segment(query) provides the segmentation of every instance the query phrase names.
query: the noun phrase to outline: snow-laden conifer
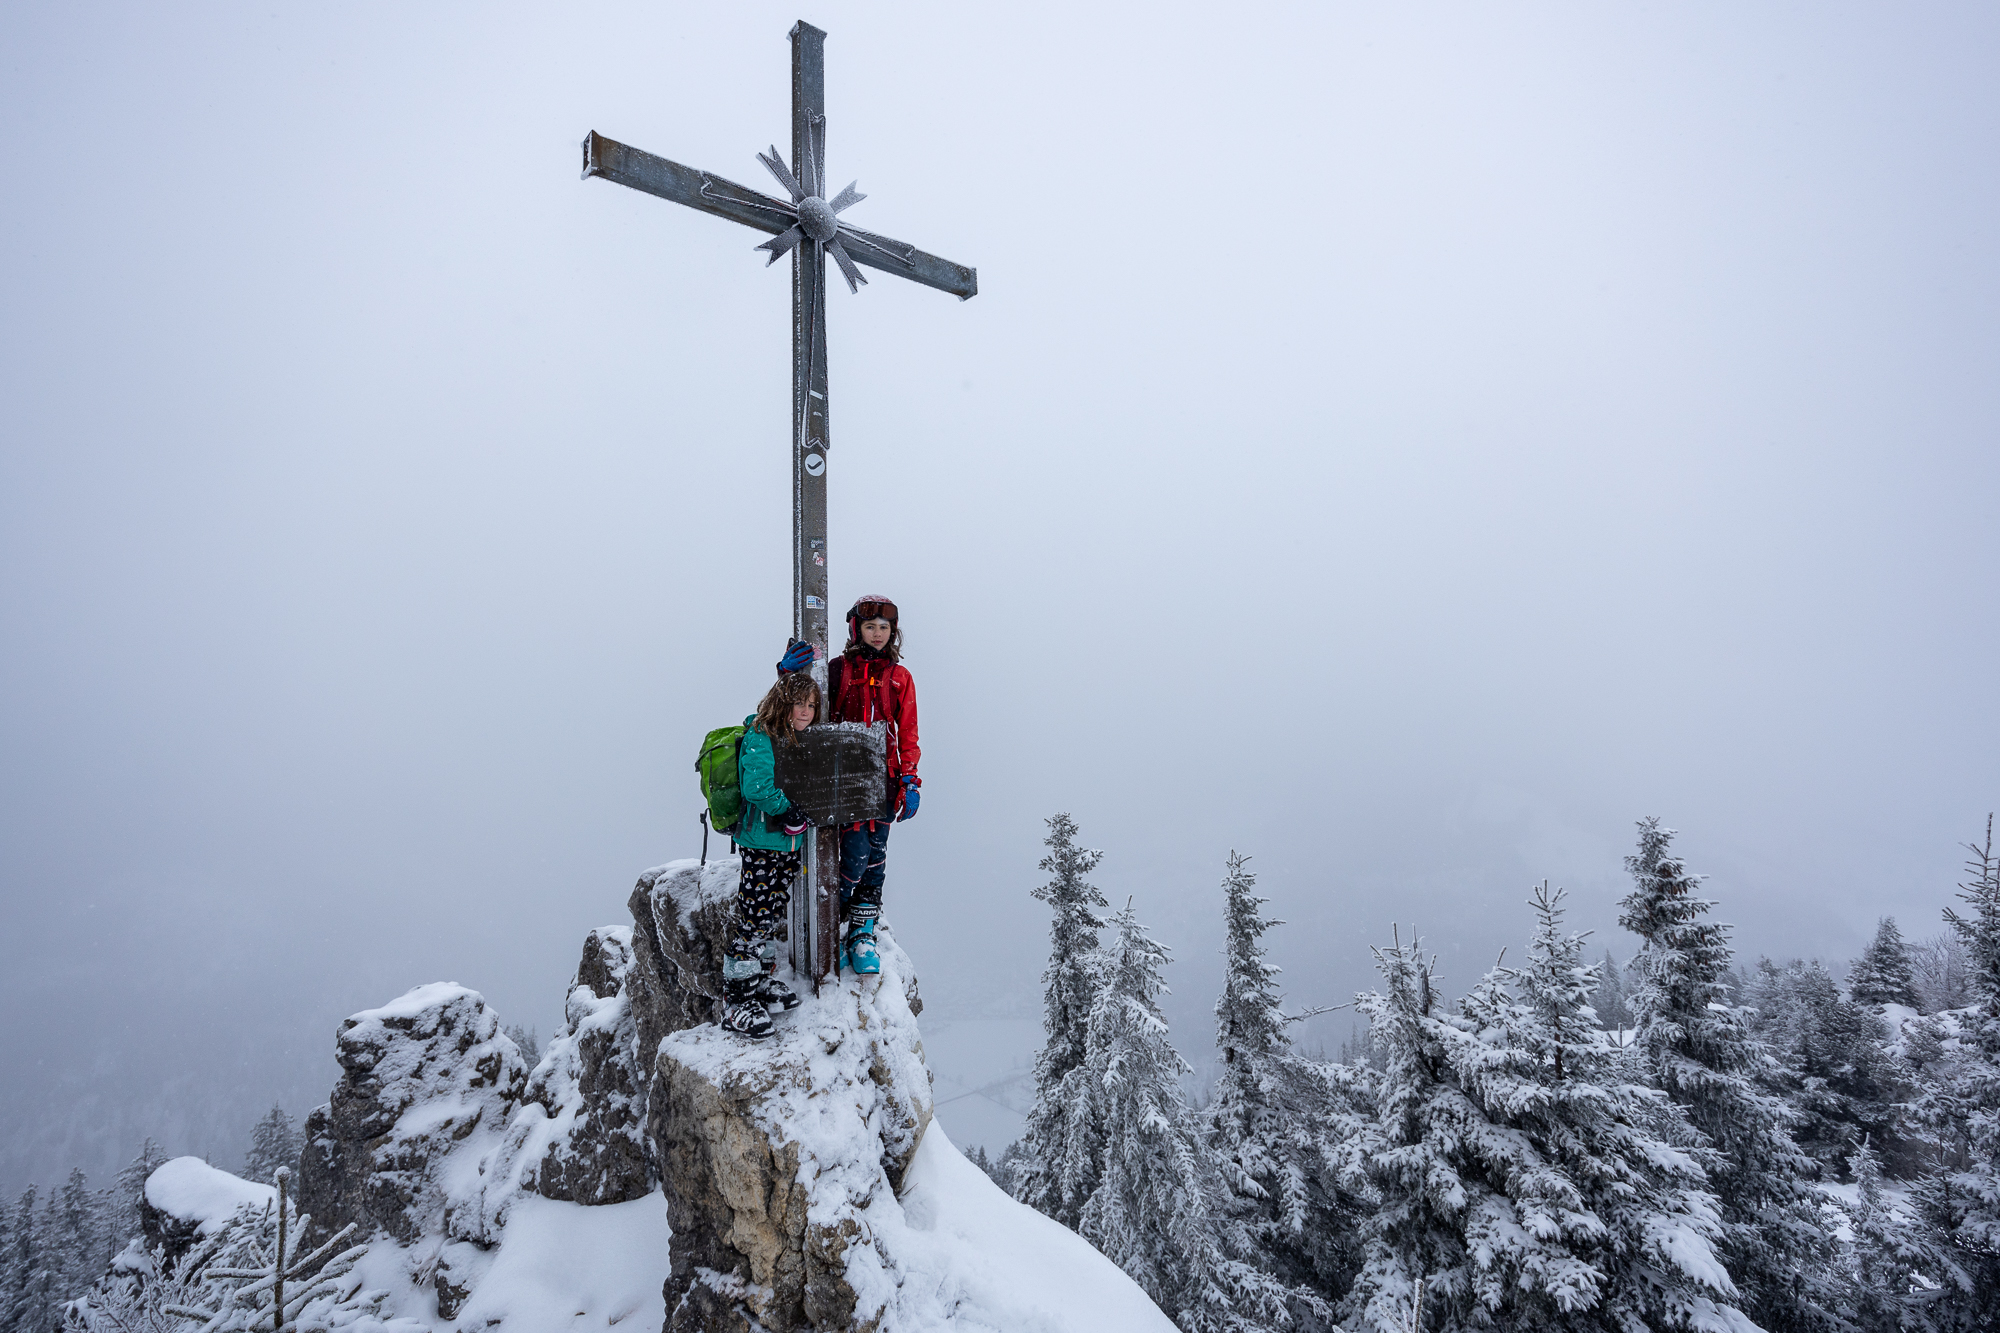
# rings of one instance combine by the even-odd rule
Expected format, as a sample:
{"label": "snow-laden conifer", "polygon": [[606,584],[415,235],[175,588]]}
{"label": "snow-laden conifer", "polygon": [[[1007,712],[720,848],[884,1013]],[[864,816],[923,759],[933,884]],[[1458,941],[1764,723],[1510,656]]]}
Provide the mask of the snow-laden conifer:
{"label": "snow-laden conifer", "polygon": [[1740,980],[1732,976],[1728,927],[1705,919],[1714,902],[1695,895],[1700,881],[1671,851],[1672,831],[1652,817],[1640,822],[1639,851],[1626,859],[1635,886],[1623,901],[1620,924],[1641,938],[1642,946],[1629,966],[1636,982],[1630,998],[1636,1024],[1635,1047],[1654,1084],[1669,1095],[1716,1153],[1710,1164],[1710,1184],[1722,1204],[1722,1252],[1753,1320],[1773,1333],[1836,1328],[1839,1293],[1834,1282],[1830,1231],[1818,1194],[1809,1182],[1816,1166],[1788,1133],[1795,1113],[1757,1082],[1775,1071],[1774,1061],[1750,1032],[1750,1014],[1729,1002]]}
{"label": "snow-laden conifer", "polygon": [[1536,927],[1524,967],[1497,969],[1463,1006],[1480,1042],[1456,1044],[1460,1076],[1501,1134],[1480,1154],[1512,1211],[1494,1210],[1474,1244],[1505,1258],[1489,1266],[1509,1275],[1511,1315],[1519,1326],[1538,1328],[1748,1329],[1732,1282],[1715,1248],[1722,1225],[1686,1124],[1662,1093],[1628,1081],[1625,1062],[1606,1038],[1588,1001],[1602,984],[1598,969],[1583,963],[1584,936],[1564,931],[1561,890],[1543,884],[1533,893]]}
{"label": "snow-laden conifer", "polygon": [[109,1196],[89,1189],[87,1178],[81,1168],[73,1168],[56,1199],[56,1226],[48,1243],[52,1267],[57,1274],[58,1300],[67,1300],[81,1294],[103,1271],[115,1249],[109,1226]]}
{"label": "snow-laden conifer", "polygon": [[168,1160],[167,1155],[149,1135],[143,1140],[139,1153],[118,1173],[112,1192],[110,1215],[110,1228],[116,1244],[121,1244],[141,1232],[141,1207],[146,1181],[154,1171]]}
{"label": "snow-laden conifer", "polygon": [[1216,1206],[1222,1191],[1216,1166],[1180,1088],[1191,1068],[1173,1047],[1158,1002],[1169,951],[1146,933],[1130,902],[1110,923],[1114,938],[1105,946],[1077,1089],[1103,1136],[1098,1178],[1081,1211],[1077,1230],[1136,1281],[1187,1333],[1238,1333],[1290,1327],[1292,1301],[1314,1304],[1312,1293],[1294,1290],[1256,1265],[1249,1230]]}
{"label": "snow-laden conifer", "polygon": [[1083,1094],[1076,1080],[1085,1058],[1089,1020],[1097,990],[1098,947],[1108,902],[1088,879],[1103,853],[1077,845],[1077,823],[1065,812],[1048,819],[1047,853],[1038,866],[1050,878],[1031,894],[1051,907],[1050,958],[1043,974],[1045,1044],[1035,1064],[1035,1097],[1010,1175],[1014,1196],[1074,1230],[1085,1201],[1095,1187],[1102,1128],[1079,1111]]}
{"label": "snow-laden conifer", "polygon": [[16,1280],[9,1283],[11,1298],[8,1308],[0,1313],[0,1326],[8,1333],[53,1333],[59,1318],[60,1283],[59,1258],[50,1243],[58,1231],[57,1198],[53,1191],[45,1197],[39,1214],[33,1207],[35,1191],[31,1187],[16,1215],[16,1229],[21,1258]]}
{"label": "snow-laden conifer", "polygon": [[1948,1246],[1949,1256],[1966,1277],[1966,1288],[1940,1300],[1937,1318],[1951,1328],[1990,1327],[1993,1312],[2000,1309],[2000,856],[1995,856],[1990,815],[1984,844],[1969,844],[1968,879],[1958,887],[1965,910],[1947,909],[1944,916],[1963,946],[1973,1003],[1949,1015],[1955,1030],[1923,1072],[1925,1086],[1915,1109],[1935,1141],[1938,1166],[1912,1189],[1912,1205]]}
{"label": "snow-laden conifer", "polygon": [[1852,963],[1849,973],[1849,993],[1856,1002],[1872,1005],[1899,1004],[1914,1008],[1919,1006],[1912,955],[1893,918],[1886,916],[1879,920],[1876,934],[1863,954]]}
{"label": "snow-laden conifer", "polygon": [[55,1325],[59,1276],[49,1242],[57,1228],[54,1193],[43,1199],[38,1189],[31,1184],[18,1199],[8,1220],[6,1253],[0,1257],[0,1333],[51,1333]]}
{"label": "snow-laden conifer", "polygon": [[1484,1116],[1459,1087],[1446,1051],[1466,1034],[1443,1010],[1434,980],[1434,959],[1425,959],[1419,938],[1403,945],[1399,932],[1392,946],[1374,950],[1384,989],[1357,995],[1356,1008],[1369,1021],[1369,1033],[1379,1065],[1343,1066],[1376,1112],[1366,1131],[1342,1143],[1339,1156],[1344,1184],[1374,1206],[1362,1228],[1361,1268],[1338,1310],[1345,1329],[1411,1329],[1421,1302],[1430,1327],[1457,1327],[1477,1312],[1466,1233],[1468,1217],[1488,1206],[1493,1193],[1480,1177],[1461,1178],[1456,1147],[1466,1133],[1485,1133]]}
{"label": "snow-laden conifer", "polygon": [[1852,1239],[1848,1247],[1853,1278],[1853,1301],[1847,1313],[1861,1333],[1941,1333],[1957,1325],[1950,1308],[1965,1294],[1970,1282],[1925,1217],[1895,1210],[1884,1187],[1880,1157],[1865,1139],[1848,1160],[1856,1185],[1856,1202],[1846,1207]]}
{"label": "snow-laden conifer", "polygon": [[262,1119],[253,1127],[250,1146],[245,1159],[244,1178],[263,1184],[273,1183],[280,1168],[298,1169],[303,1145],[303,1136],[293,1119],[275,1102]]}
{"label": "snow-laden conifer", "polygon": [[1581,960],[1582,938],[1562,931],[1559,894],[1537,894],[1538,927],[1526,966],[1492,970],[1453,1013],[1442,1011],[1429,961],[1416,943],[1376,951],[1386,989],[1360,998],[1386,1062],[1379,1084],[1380,1124],[1348,1148],[1349,1169],[1381,1205],[1367,1227],[1366,1263],[1342,1310],[1348,1328],[1408,1328],[1421,1289],[1426,1328],[1685,1329],[1746,1333],[1750,1326],[1713,1244],[1722,1229],[1688,1129],[1663,1094],[1633,1084],[1588,1002],[1601,978]]}
{"label": "snow-laden conifer", "polygon": [[1823,1179],[1844,1178],[1849,1158],[1866,1136],[1882,1144],[1893,1137],[1902,1090],[1897,1064],[1886,1048],[1888,1027],[1873,1007],[1842,995],[1832,976],[1819,962],[1794,960],[1782,966],[1762,958],[1752,973],[1747,997],[1753,1016],[1752,1032],[1769,1050],[1776,1065],[1765,1074],[1765,1085],[1779,1092],[1796,1115],[1790,1132],[1797,1145],[1817,1162]]}
{"label": "snow-laden conifer", "polygon": [[1255,894],[1255,878],[1243,857],[1231,852],[1224,879],[1225,983],[1216,1007],[1217,1043],[1222,1063],[1204,1119],[1224,1185],[1223,1207],[1231,1218],[1247,1228],[1262,1266],[1288,1284],[1307,1286],[1329,1299],[1348,1285],[1356,1259],[1358,1204],[1339,1187],[1330,1165],[1333,1146],[1359,1126],[1327,1067],[1296,1052],[1287,1028],[1302,1015],[1286,1015],[1276,984],[1280,969],[1267,961],[1262,935],[1281,922],[1261,914],[1267,900]]}
{"label": "snow-laden conifer", "polygon": [[1622,971],[1611,952],[1606,950],[1598,967],[1599,982],[1591,1002],[1600,1026],[1615,1035],[1615,1044],[1622,1044],[1624,1035],[1632,1026],[1630,1006],[1627,1002]]}
{"label": "snow-laden conifer", "polygon": [[1926,1015],[1959,1008],[1971,1002],[1972,996],[1969,975],[1969,961],[1963,944],[1956,933],[1948,929],[1921,942],[1911,950],[1918,1010]]}

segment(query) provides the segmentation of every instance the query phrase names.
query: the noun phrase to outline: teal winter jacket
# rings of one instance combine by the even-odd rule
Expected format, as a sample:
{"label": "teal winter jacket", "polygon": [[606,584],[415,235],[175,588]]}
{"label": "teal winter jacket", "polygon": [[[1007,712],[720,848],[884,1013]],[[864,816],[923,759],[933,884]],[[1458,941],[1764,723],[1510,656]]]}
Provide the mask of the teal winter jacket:
{"label": "teal winter jacket", "polygon": [[804,836],[790,837],[767,822],[767,816],[782,814],[791,808],[789,798],[775,785],[775,765],[772,739],[756,726],[754,714],[745,718],[745,727],[738,758],[738,779],[746,807],[733,838],[740,845],[762,850],[797,851],[804,845]]}

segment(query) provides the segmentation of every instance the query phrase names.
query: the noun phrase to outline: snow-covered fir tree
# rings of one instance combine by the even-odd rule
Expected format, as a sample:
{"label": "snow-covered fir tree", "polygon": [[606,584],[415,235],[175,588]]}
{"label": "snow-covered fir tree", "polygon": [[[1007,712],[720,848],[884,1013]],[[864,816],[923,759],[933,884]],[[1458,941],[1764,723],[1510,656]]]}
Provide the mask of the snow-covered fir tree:
{"label": "snow-covered fir tree", "polygon": [[303,1136],[293,1119],[275,1102],[264,1117],[253,1127],[250,1146],[245,1159],[243,1178],[264,1184],[272,1184],[280,1168],[298,1169],[303,1143]]}
{"label": "snow-covered fir tree", "polygon": [[1663,1093],[1633,1083],[1589,1003],[1601,978],[1582,958],[1583,937],[1563,931],[1560,892],[1536,893],[1537,927],[1525,967],[1495,967],[1454,1013],[1439,1012],[1430,964],[1416,946],[1379,951],[1386,992],[1362,998],[1390,1055],[1380,1094],[1386,1116],[1374,1138],[1355,1143],[1350,1169],[1370,1181],[1383,1205],[1371,1228],[1369,1263],[1342,1310],[1350,1327],[1407,1328],[1421,1278],[1426,1326],[1442,1328],[1745,1330],[1749,1326],[1715,1246],[1722,1229],[1689,1128]]}
{"label": "snow-covered fir tree", "polygon": [[[5,1254],[0,1256],[0,1333],[39,1333],[45,1328],[47,1293],[42,1296],[42,1309],[37,1311],[33,1294],[37,1286],[47,1287],[46,1266],[40,1243],[37,1213],[39,1190],[30,1184],[9,1211]],[[34,1321],[38,1314],[45,1320],[41,1324]]]}
{"label": "snow-covered fir tree", "polygon": [[1250,1228],[1218,1206],[1222,1188],[1215,1162],[1182,1093],[1182,1079],[1193,1070],[1172,1046],[1158,1002],[1169,951],[1146,933],[1130,902],[1110,923],[1114,938],[1104,947],[1094,1002],[1088,1017],[1086,1049],[1076,1088],[1103,1136],[1097,1179],[1081,1210],[1077,1230],[1138,1283],[1187,1333],[1237,1333],[1290,1327],[1293,1303],[1316,1304],[1312,1293],[1293,1289],[1257,1265]]}
{"label": "snow-covered fir tree", "polygon": [[1963,946],[1968,965],[1968,983],[1974,1000],[1985,1008],[2000,1000],[2000,854],[1996,854],[1993,837],[1993,817],[1989,815],[1983,844],[1965,844],[1972,856],[1965,866],[1969,879],[1959,885],[1958,896],[1968,909],[1964,915],[1949,907],[1944,910],[1944,919]]}
{"label": "snow-covered fir tree", "polygon": [[1929,1223],[1923,1216],[1898,1215],[1885,1191],[1880,1158],[1866,1139],[1850,1158],[1849,1165],[1857,1187],[1856,1203],[1846,1208],[1852,1238],[1847,1247],[1852,1275],[1853,1299],[1846,1313],[1861,1333],[1939,1333],[1958,1324],[1950,1309],[1969,1281]]}
{"label": "snow-covered fir tree", "polygon": [[1774,1061],[1762,1079],[1766,1087],[1779,1093],[1797,1116],[1790,1129],[1794,1142],[1818,1163],[1819,1175],[1828,1180],[1845,1176],[1849,1158],[1865,1137],[1881,1144],[1894,1142],[1902,1091],[1899,1066],[1886,1048],[1888,1027],[1871,1006],[1844,996],[1830,973],[1819,962],[1795,960],[1783,965],[1762,958],[1751,974],[1747,997],[1752,1014],[1751,1033],[1767,1047]]}
{"label": "snow-covered fir tree", "polygon": [[1103,1128],[1080,1111],[1085,1098],[1079,1083],[1087,1045],[1089,1020],[1097,992],[1098,947],[1109,903],[1089,879],[1103,852],[1079,846],[1077,823],[1065,812],[1048,819],[1047,854],[1038,865],[1050,878],[1031,894],[1051,907],[1050,956],[1043,975],[1045,1044],[1035,1064],[1035,1097],[1009,1177],[1016,1198],[1075,1230],[1085,1201],[1095,1189]]}
{"label": "snow-covered fir tree", "polygon": [[69,1300],[85,1291],[103,1271],[116,1247],[110,1226],[110,1198],[106,1193],[90,1191],[84,1171],[73,1168],[57,1199],[56,1228],[48,1244],[59,1290],[58,1300]]}
{"label": "snow-covered fir tree", "polygon": [[1599,981],[1591,1003],[1601,1027],[1620,1036],[1632,1026],[1631,1013],[1626,997],[1623,974],[1612,953],[1607,949],[1598,968]]}
{"label": "snow-covered fir tree", "polygon": [[1535,1328],[1733,1329],[1743,1324],[1733,1285],[1714,1249],[1722,1227],[1686,1122],[1662,1093],[1630,1081],[1627,1063],[1607,1041],[1589,1002],[1603,978],[1583,960],[1584,936],[1563,929],[1562,890],[1543,885],[1532,896],[1536,925],[1525,967],[1497,969],[1463,1006],[1480,1043],[1458,1043],[1459,1073],[1493,1123],[1510,1132],[1478,1150],[1515,1212],[1510,1219],[1533,1244],[1515,1236],[1513,1225],[1493,1226],[1483,1243],[1505,1252],[1511,1244],[1518,1296],[1510,1303],[1516,1322]]}
{"label": "snow-covered fir tree", "polygon": [[1840,1299],[1827,1220],[1811,1178],[1817,1167],[1789,1135],[1794,1112],[1758,1083],[1776,1069],[1770,1056],[1751,1034],[1749,1013],[1729,1001],[1742,980],[1732,977],[1728,927],[1705,919],[1714,903],[1695,894],[1700,882],[1671,851],[1672,831],[1650,817],[1639,824],[1639,851],[1626,859],[1635,887],[1623,900],[1620,923],[1643,941],[1629,968],[1636,982],[1630,998],[1636,1025],[1635,1048],[1652,1082],[1678,1104],[1714,1151],[1709,1174],[1723,1218],[1722,1254],[1745,1299],[1746,1313],[1771,1333],[1834,1329]]}
{"label": "snow-covered fir tree", "polygon": [[513,1041],[520,1052],[525,1063],[532,1069],[539,1063],[541,1051],[538,1029],[517,1023],[505,1027],[505,1034]]}
{"label": "snow-covered fir tree", "polygon": [[1484,1116],[1458,1086],[1446,1051],[1465,1034],[1442,1010],[1434,979],[1434,960],[1424,958],[1419,938],[1404,944],[1399,935],[1391,946],[1374,950],[1384,988],[1357,996],[1356,1007],[1366,1019],[1379,1066],[1354,1064],[1341,1066],[1374,1109],[1366,1131],[1343,1142],[1338,1156],[1345,1185],[1374,1206],[1362,1227],[1361,1267],[1337,1311],[1345,1329],[1411,1330],[1420,1301],[1429,1327],[1452,1328],[1480,1319],[1466,1237],[1467,1218],[1491,1207],[1494,1193],[1482,1177],[1462,1178],[1452,1150],[1467,1131],[1484,1131]]}
{"label": "snow-covered fir tree", "polygon": [[56,1198],[52,1192],[37,1211],[38,1190],[31,1185],[19,1199],[12,1218],[10,1244],[0,1302],[0,1333],[53,1333],[59,1313],[60,1273],[47,1241],[57,1231]]}
{"label": "snow-covered fir tree", "polygon": [[1936,1167],[1913,1187],[1910,1199],[1920,1218],[1938,1234],[1965,1280],[1962,1289],[1948,1289],[1932,1308],[1940,1327],[1952,1329],[1990,1328],[2000,1308],[2000,856],[1995,856],[1990,815],[1984,844],[1968,844],[1973,856],[1958,894],[1966,910],[1946,909],[1945,918],[1963,945],[1973,1003],[1952,1015],[1955,1029],[1923,1072],[1924,1086],[1915,1110],[1935,1141]]}
{"label": "snow-covered fir tree", "polygon": [[1327,1067],[1296,1052],[1287,1029],[1299,1017],[1285,1014],[1276,984],[1280,969],[1267,961],[1262,935],[1281,922],[1261,914],[1268,900],[1255,894],[1255,878],[1243,857],[1231,852],[1224,877],[1225,983],[1216,1007],[1217,1043],[1222,1065],[1203,1118],[1224,1184],[1223,1209],[1248,1229],[1264,1267],[1289,1285],[1309,1287],[1330,1301],[1350,1283],[1358,1258],[1359,1202],[1340,1188],[1330,1164],[1333,1145],[1360,1127]]}
{"label": "snow-covered fir tree", "polygon": [[1962,1007],[1971,1002],[1969,963],[1964,946],[1954,931],[1946,930],[1919,943],[1911,951],[1917,1007],[1922,1014],[1929,1015]]}
{"label": "snow-covered fir tree", "polygon": [[1852,963],[1849,972],[1849,993],[1856,1002],[1872,1005],[1898,1004],[1914,1008],[1919,1006],[1912,958],[1893,917],[1880,918],[1875,936],[1863,954]]}
{"label": "snow-covered fir tree", "polygon": [[157,1168],[169,1159],[167,1155],[149,1135],[144,1139],[137,1155],[118,1173],[111,1193],[109,1227],[116,1247],[141,1232],[141,1208],[146,1181]]}

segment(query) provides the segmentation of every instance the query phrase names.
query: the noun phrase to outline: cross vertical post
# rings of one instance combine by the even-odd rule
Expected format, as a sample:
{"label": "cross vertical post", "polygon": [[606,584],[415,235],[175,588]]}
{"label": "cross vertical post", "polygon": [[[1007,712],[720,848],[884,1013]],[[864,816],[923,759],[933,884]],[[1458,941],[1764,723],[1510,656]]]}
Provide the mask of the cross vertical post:
{"label": "cross vertical post", "polygon": [[[830,619],[827,535],[828,403],[825,310],[826,260],[830,254],[852,293],[868,282],[863,267],[968,299],[978,293],[976,270],[846,222],[838,215],[866,198],[853,183],[828,197],[824,105],[824,32],[800,20],[792,29],[792,163],[788,166],[773,148],[756,156],[789,197],[779,198],[591,132],[583,142],[583,178],[601,178],[752,228],[772,238],[757,246],[771,264],[789,250],[793,258],[793,389],[792,474],[793,636],[815,647],[824,721],[831,703],[825,699]],[[804,874],[790,906],[789,937],[793,969],[817,985],[833,968],[838,909],[838,831],[814,827],[808,834]]]}
{"label": "cross vertical post", "polygon": [[[828,387],[825,316],[825,250],[816,244],[793,246],[793,533],[794,637],[812,643],[819,659],[814,671],[821,684],[821,721],[829,716],[824,663],[829,660],[829,582],[827,532]],[[810,978],[815,989],[832,968],[839,895],[839,830],[814,827],[807,832],[802,880],[790,906],[789,941],[794,974]],[[806,195],[825,196],[824,32],[800,20],[789,32],[792,51],[792,160]]]}
{"label": "cross vertical post", "polygon": [[[827,477],[828,418],[825,310],[825,250],[816,244],[793,246],[793,393],[794,447],[792,465],[794,500],[794,637],[812,643],[822,661],[828,656]],[[825,127],[824,116],[824,33],[801,21],[789,32],[792,46],[792,155],[805,178],[800,183],[810,195],[823,195]]]}

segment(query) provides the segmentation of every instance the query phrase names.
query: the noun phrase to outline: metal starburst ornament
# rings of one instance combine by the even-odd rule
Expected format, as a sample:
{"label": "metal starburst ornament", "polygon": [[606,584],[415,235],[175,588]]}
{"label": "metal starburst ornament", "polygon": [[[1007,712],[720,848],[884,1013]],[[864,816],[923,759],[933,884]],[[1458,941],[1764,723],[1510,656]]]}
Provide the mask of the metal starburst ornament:
{"label": "metal starburst ornament", "polygon": [[847,247],[854,246],[873,263],[878,257],[906,267],[912,262],[913,248],[841,222],[837,214],[867,197],[856,189],[857,182],[852,182],[829,201],[825,196],[824,157],[824,120],[816,122],[797,171],[789,170],[775,145],[756,157],[790,194],[791,206],[786,210],[794,224],[755,248],[769,252],[767,265],[805,241],[824,248],[834,258],[852,293],[867,282]]}

